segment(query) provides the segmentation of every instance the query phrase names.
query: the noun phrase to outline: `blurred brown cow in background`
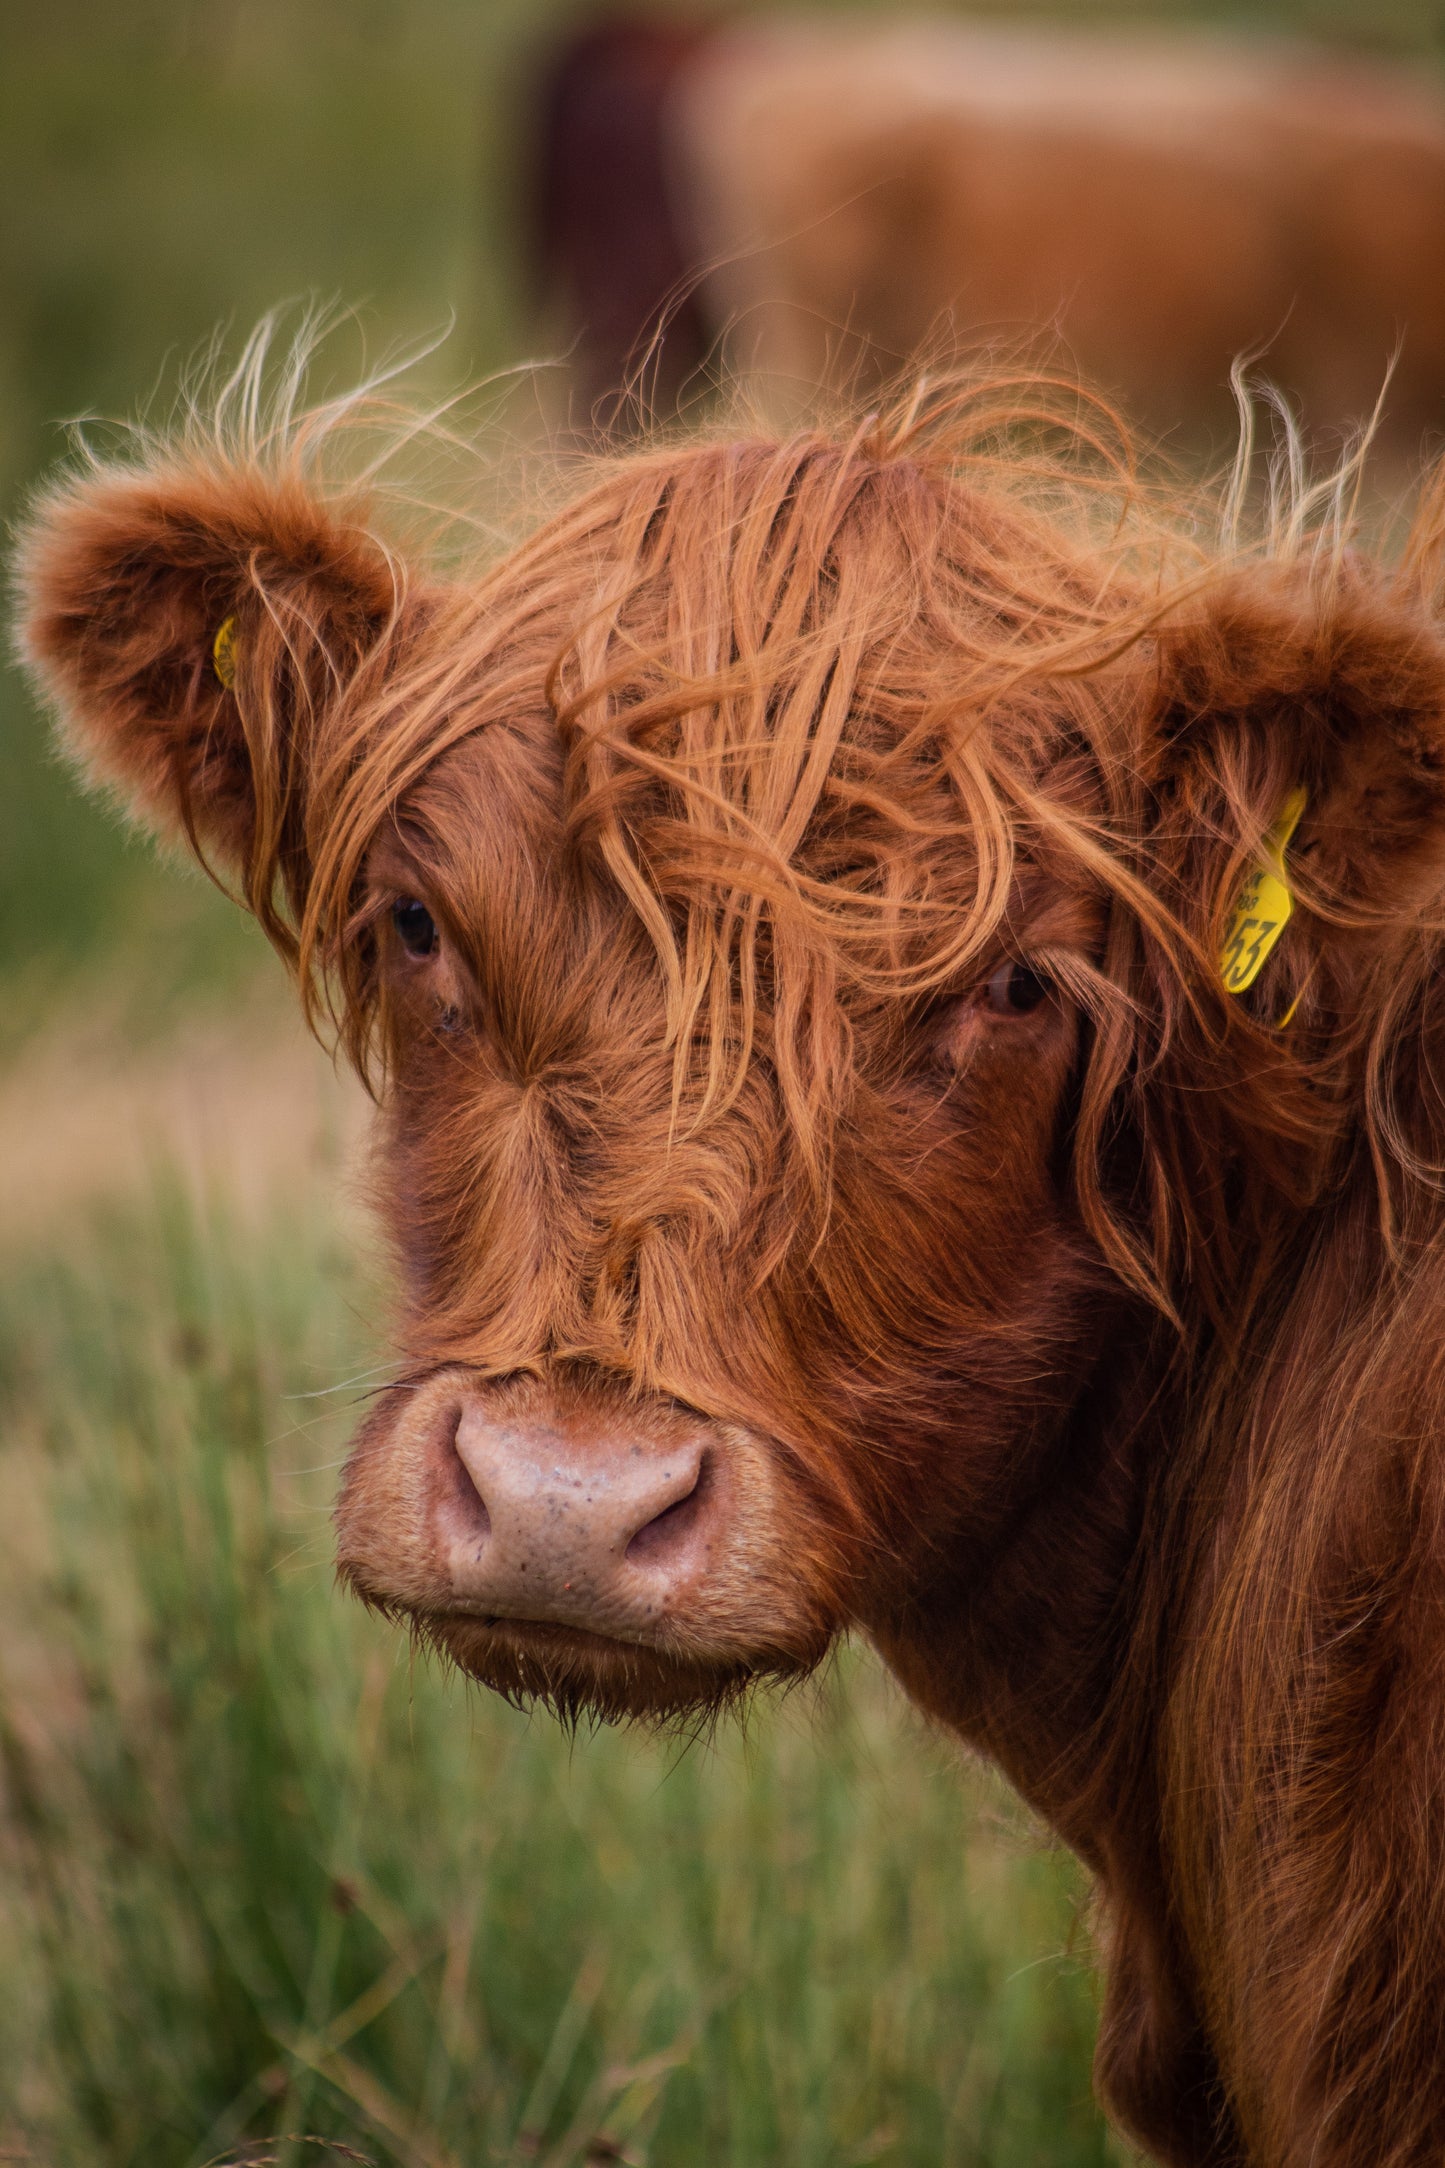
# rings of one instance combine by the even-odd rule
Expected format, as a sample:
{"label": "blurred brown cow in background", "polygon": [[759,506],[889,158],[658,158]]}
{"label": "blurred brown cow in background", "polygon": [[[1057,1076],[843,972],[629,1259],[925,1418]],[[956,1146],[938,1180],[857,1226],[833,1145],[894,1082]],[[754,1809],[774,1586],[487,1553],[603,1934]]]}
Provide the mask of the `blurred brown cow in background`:
{"label": "blurred brown cow in background", "polygon": [[[1085,33],[936,22],[843,24],[801,21],[684,30],[635,22],[588,28],[553,65],[542,134],[539,240],[544,279],[577,334],[577,406],[589,409],[635,370],[664,410],[720,340],[733,367],[762,380],[782,404],[828,380],[883,372],[927,346],[1058,337],[1079,369],[1161,428],[1221,418],[1233,358],[1266,347],[1268,374],[1301,401],[1310,424],[1346,423],[1369,413],[1397,347],[1388,414],[1403,437],[1436,423],[1445,391],[1445,96],[1418,74],[1285,41],[1184,33]],[[670,296],[666,333],[648,350]]]}

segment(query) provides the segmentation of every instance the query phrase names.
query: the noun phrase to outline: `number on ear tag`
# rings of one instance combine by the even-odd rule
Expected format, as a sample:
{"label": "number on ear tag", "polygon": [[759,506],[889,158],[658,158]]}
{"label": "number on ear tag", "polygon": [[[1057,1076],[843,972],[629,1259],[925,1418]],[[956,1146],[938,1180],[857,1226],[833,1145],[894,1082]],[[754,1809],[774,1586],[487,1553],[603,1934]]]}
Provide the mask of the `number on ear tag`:
{"label": "number on ear tag", "polygon": [[236,673],[236,619],[233,615],[226,618],[216,633],[212,648],[212,663],[215,676],[225,690],[233,689]]}
{"label": "number on ear tag", "polygon": [[1277,942],[1294,908],[1285,873],[1284,855],[1308,802],[1303,789],[1290,794],[1280,815],[1265,838],[1265,862],[1255,867],[1241,890],[1225,930],[1220,966],[1224,987],[1232,994],[1242,993],[1252,985]]}

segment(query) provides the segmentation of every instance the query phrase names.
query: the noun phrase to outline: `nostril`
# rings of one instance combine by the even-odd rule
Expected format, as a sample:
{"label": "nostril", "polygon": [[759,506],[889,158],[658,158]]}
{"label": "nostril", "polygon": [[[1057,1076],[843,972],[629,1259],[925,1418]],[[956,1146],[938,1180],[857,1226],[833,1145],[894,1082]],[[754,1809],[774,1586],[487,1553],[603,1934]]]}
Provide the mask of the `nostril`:
{"label": "nostril", "polygon": [[449,1485],[453,1508],[469,1535],[478,1542],[491,1535],[491,1515],[476,1474],[461,1450],[459,1440],[463,1414],[460,1410],[452,1427],[447,1457]]}
{"label": "nostril", "polygon": [[636,1531],[626,1547],[625,1558],[631,1564],[655,1565],[663,1563],[669,1555],[680,1549],[703,1516],[709,1484],[708,1458],[704,1455],[692,1488]]}

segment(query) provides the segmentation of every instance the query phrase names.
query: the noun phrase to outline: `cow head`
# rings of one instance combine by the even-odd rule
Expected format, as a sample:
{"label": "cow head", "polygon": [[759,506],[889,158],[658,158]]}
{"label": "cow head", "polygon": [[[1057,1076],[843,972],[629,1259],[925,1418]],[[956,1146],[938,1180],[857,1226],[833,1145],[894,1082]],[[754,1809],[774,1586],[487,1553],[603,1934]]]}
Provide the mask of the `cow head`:
{"label": "cow head", "polygon": [[[1213,567],[1166,542],[1098,542],[1090,509],[1035,510],[944,412],[850,437],[704,442],[620,456],[521,549],[473,578],[432,577],[378,539],[365,504],[321,489],[285,449],[265,460],[192,449],[66,481],[39,505],[23,553],[27,649],[87,770],[233,876],[315,1002],[320,986],[381,1102],[381,1209],[398,1265],[400,1378],[363,1422],[336,1512],[344,1578],[493,1686],[572,1710],[663,1714],[715,1704],[753,1678],[803,1671],[854,1621],[896,1647],[981,1591],[1002,1544],[1055,1480],[1080,1401],[1129,1371],[1141,1341],[1216,1328],[1276,1215],[1319,1189],[1371,1088],[1371,1038],[1436,856],[1442,664],[1419,604],[1345,564]],[[1226,917],[1280,805],[1303,788],[1292,935],[1248,995],[1226,995],[1215,963]]]}

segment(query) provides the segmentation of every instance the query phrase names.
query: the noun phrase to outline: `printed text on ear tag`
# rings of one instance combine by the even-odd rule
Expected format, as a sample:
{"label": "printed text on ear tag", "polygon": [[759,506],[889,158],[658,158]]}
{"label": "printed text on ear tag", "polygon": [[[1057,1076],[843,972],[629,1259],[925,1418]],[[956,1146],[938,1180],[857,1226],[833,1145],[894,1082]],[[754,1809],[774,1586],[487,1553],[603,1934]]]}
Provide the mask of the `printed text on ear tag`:
{"label": "printed text on ear tag", "polygon": [[1265,839],[1265,861],[1255,867],[1242,887],[1226,927],[1220,963],[1223,984],[1229,993],[1240,994],[1252,984],[1277,942],[1292,912],[1292,899],[1285,876],[1284,855],[1308,801],[1302,789],[1292,793]]}
{"label": "printed text on ear tag", "polygon": [[212,658],[214,673],[223,688],[229,690],[233,687],[236,673],[236,620],[234,615],[227,617],[220,626],[213,641]]}

